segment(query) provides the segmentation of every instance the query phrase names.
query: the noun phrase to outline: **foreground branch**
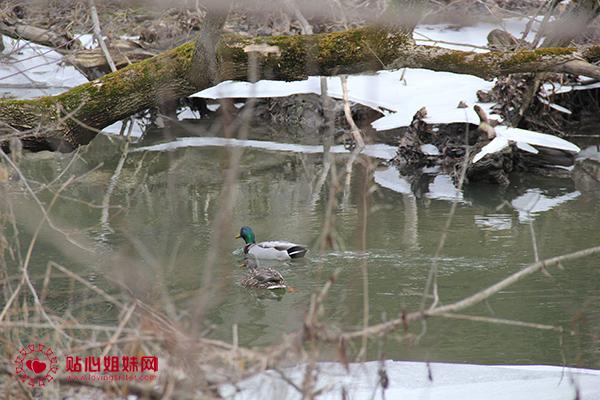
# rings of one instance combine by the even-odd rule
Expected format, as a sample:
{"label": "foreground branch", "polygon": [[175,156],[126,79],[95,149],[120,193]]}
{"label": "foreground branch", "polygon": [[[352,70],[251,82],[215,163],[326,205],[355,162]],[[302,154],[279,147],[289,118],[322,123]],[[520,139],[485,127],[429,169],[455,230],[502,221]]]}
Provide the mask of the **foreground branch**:
{"label": "foreground branch", "polygon": [[439,316],[446,317],[451,313],[455,313],[480,303],[495,294],[521,280],[527,276],[553,266],[559,266],[563,262],[577,259],[600,253],[600,245],[572,253],[547,259],[530,265],[487,288],[461,300],[444,306],[439,306],[422,312],[418,311],[402,315],[400,318],[379,324],[373,325],[365,329],[344,333],[340,335],[332,335],[326,334],[320,337],[325,340],[337,342],[341,340],[359,339],[365,335],[372,336],[381,336],[409,323],[431,317]]}

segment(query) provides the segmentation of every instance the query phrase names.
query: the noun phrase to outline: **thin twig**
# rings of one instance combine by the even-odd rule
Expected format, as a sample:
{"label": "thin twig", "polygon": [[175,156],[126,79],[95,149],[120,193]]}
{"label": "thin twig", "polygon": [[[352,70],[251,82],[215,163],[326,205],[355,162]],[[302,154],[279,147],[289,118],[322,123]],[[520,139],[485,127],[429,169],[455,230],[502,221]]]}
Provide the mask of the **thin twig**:
{"label": "thin twig", "polygon": [[496,324],[500,324],[523,327],[536,329],[543,330],[552,330],[561,333],[565,331],[561,326],[557,326],[544,324],[525,322],[516,320],[511,320],[499,318],[488,317],[453,313],[442,313],[440,314],[436,314],[437,317],[441,317],[451,319],[467,320],[471,321],[482,322],[486,322]]}
{"label": "thin twig", "polygon": [[128,310],[123,318],[120,322],[116,330],[103,350],[101,357],[103,357],[107,355],[114,344],[124,329],[126,324],[128,323],[133,313],[136,308],[137,303],[135,301]]}
{"label": "thin twig", "polygon": [[93,23],[93,29],[94,35],[96,40],[100,46],[110,68],[112,72],[118,71],[104,40],[100,27],[100,23],[97,11],[94,0],[88,0],[89,8]]}

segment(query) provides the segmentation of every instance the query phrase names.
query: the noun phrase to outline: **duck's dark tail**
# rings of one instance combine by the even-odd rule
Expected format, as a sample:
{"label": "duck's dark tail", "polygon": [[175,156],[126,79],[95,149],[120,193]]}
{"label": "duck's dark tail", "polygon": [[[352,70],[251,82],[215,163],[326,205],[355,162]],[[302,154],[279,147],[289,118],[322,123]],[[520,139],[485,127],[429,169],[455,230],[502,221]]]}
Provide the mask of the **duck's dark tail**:
{"label": "duck's dark tail", "polygon": [[305,247],[301,246],[297,245],[299,246],[293,246],[288,249],[287,248],[287,252],[292,259],[299,258],[303,257],[307,252],[309,250]]}

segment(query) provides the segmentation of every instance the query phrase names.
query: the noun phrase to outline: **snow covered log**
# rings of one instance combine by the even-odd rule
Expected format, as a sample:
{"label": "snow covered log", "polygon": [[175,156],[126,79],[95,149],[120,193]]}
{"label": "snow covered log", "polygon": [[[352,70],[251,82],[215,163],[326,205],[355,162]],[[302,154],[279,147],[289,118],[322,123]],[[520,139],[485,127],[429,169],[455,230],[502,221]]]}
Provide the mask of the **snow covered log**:
{"label": "snow covered log", "polygon": [[[557,72],[582,73],[600,79],[600,67],[590,64],[600,59],[600,46],[591,46],[582,51],[572,48],[551,48],[478,54],[429,46],[417,46],[405,31],[394,31],[379,26],[315,35],[263,37],[250,38],[233,35],[224,35],[216,46],[215,56],[219,80],[247,80],[250,53],[254,54],[260,69],[260,78],[283,80],[299,80],[311,75],[330,75],[371,71],[389,67],[393,68],[410,67],[471,74],[488,79],[509,73],[553,71]],[[26,148],[69,151],[90,141],[99,130],[139,111],[169,103],[211,86],[205,61],[192,67],[196,46],[192,41],[176,48],[139,62],[58,95],[29,100],[0,100],[0,121],[4,127],[1,135],[15,136],[18,131]]]}

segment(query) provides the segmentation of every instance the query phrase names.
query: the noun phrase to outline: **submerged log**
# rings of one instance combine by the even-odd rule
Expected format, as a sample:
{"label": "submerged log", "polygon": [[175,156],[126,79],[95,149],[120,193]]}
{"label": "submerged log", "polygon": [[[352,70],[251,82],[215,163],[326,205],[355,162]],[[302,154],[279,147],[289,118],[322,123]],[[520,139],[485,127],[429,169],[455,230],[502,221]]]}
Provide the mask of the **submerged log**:
{"label": "submerged log", "polygon": [[[416,46],[407,32],[391,30],[381,27],[372,27],[324,34],[249,38],[233,35],[222,36],[215,48],[213,62],[204,62],[211,55],[195,53],[197,46],[191,42],[134,64],[58,95],[31,100],[0,100],[0,120],[6,125],[22,132],[25,148],[69,151],[90,141],[99,130],[134,113],[175,101],[214,84],[214,74],[207,70],[212,65],[216,65],[219,81],[230,79],[245,80],[248,76],[249,53],[256,54],[255,60],[261,68],[260,78],[287,80],[299,80],[311,75],[328,75],[379,70],[384,65],[395,67],[411,67],[470,74],[489,79],[507,73],[547,71],[570,72],[583,65],[590,70],[588,75],[600,76],[600,68],[589,63],[600,60],[600,45],[588,48],[581,52],[574,48],[558,48],[477,54],[428,46]],[[278,51],[261,52],[262,47]]]}
{"label": "submerged log", "polygon": [[[509,175],[517,169],[516,147],[511,145],[500,152],[488,155],[482,160],[476,163],[472,162],[474,156],[477,152],[479,146],[475,146],[475,151],[472,152],[465,171],[465,182],[483,182],[495,184],[502,186],[508,186],[510,182]],[[462,165],[455,171],[459,173]]]}

